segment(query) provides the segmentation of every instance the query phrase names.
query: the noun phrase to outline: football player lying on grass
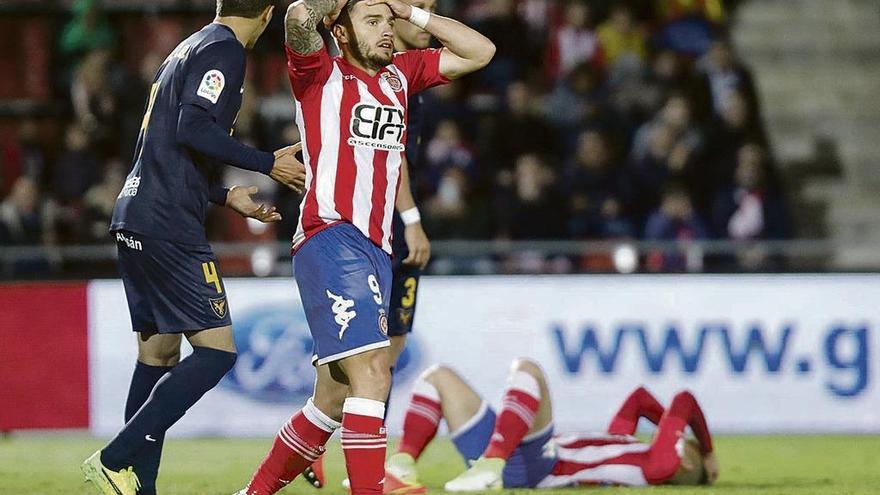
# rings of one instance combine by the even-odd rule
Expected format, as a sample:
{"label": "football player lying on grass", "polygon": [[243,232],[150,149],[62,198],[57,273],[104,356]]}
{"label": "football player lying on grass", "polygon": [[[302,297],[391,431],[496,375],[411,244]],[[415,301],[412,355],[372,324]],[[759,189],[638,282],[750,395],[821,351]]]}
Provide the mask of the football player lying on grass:
{"label": "football player lying on grass", "polygon": [[[463,492],[510,488],[550,488],[581,485],[619,485],[640,486],[666,484],[694,485],[714,483],[718,476],[718,467],[705,417],[694,396],[686,391],[678,392],[666,409],[645,389],[640,386],[626,399],[604,433],[597,434],[554,435],[551,401],[545,375],[539,365],[527,359],[517,359],[512,364],[501,410],[497,413],[451,368],[439,365],[429,368],[417,379],[405,418],[403,435],[397,452],[386,463],[386,493],[413,495],[426,490],[419,482],[415,462],[436,433],[441,419],[445,419],[454,444],[470,468],[445,485],[446,491]],[[641,442],[633,435],[642,416],[658,426],[650,443]],[[692,428],[697,441],[685,439],[685,429]]]}

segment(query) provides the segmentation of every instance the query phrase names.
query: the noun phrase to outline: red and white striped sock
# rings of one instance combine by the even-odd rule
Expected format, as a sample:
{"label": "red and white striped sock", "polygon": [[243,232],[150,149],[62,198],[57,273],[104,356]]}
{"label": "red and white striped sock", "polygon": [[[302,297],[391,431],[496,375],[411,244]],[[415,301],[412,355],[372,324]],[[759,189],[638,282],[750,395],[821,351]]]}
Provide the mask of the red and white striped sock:
{"label": "red and white striped sock", "polygon": [[281,428],[274,441],[271,449],[254,474],[246,490],[247,495],[271,495],[280,490],[289,483],[324,452],[324,445],[340,423],[327,416],[316,407],[310,398],[304,408],[296,414]]}
{"label": "red and white striped sock", "polygon": [[435,437],[442,416],[439,392],[432,384],[419,377],[414,386],[409,406],[404,419],[402,439],[398,447],[398,452],[409,454],[417,460],[426,446]]}
{"label": "red and white striped sock", "polygon": [[494,430],[489,445],[484,453],[484,457],[508,459],[513,452],[533,425],[540,403],[541,395],[539,383],[535,377],[523,371],[517,371],[511,377],[508,388],[503,399],[502,409],[497,417]]}
{"label": "red and white striped sock", "polygon": [[384,464],[386,451],[386,431],[384,427],[384,419],[385,406],[383,402],[364,398],[350,397],[344,401],[341,441],[348,473],[352,495],[382,494],[385,474]]}

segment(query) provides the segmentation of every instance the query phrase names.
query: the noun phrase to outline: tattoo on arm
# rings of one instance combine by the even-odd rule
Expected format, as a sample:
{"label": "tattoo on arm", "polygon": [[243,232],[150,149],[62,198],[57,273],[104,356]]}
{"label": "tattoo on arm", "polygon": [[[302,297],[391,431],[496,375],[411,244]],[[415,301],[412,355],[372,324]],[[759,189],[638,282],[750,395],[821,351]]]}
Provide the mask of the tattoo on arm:
{"label": "tattoo on arm", "polygon": [[294,51],[301,54],[308,54],[313,53],[323,48],[323,40],[316,29],[318,25],[327,14],[331,12],[339,0],[300,0],[300,4],[306,9],[306,16],[296,15],[290,15],[289,9],[285,21],[285,40],[288,46]]}

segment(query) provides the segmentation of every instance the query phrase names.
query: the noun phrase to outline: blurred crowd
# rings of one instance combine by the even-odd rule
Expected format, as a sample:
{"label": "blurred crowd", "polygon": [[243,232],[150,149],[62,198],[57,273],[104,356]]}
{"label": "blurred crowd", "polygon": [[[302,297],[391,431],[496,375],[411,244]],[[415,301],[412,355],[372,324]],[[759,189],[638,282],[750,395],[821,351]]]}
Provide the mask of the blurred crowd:
{"label": "blurred crowd", "polygon": [[[413,174],[426,231],[432,239],[520,240],[633,240],[678,241],[709,239],[758,240],[784,239],[792,235],[785,196],[761,116],[761,108],[750,69],[738,57],[729,37],[732,3],[719,0],[663,0],[630,2],[605,0],[438,0],[438,11],[476,27],[494,41],[499,51],[490,66],[472,77],[428,91],[420,160]],[[0,143],[0,245],[109,243],[107,228],[113,205],[127,173],[148,90],[157,67],[179,41],[209,17],[147,16],[121,30],[97,0],[77,0],[54,41],[58,70],[51,76],[57,99],[64,102],[62,117],[51,119],[58,130],[47,139],[46,121],[21,119],[12,138]],[[281,46],[283,38],[281,15],[277,15],[251,57],[244,103],[236,124],[235,137],[269,151],[299,140]],[[229,168],[226,182],[259,185],[263,199],[279,206],[285,220],[267,229],[236,218],[232,212],[214,209],[208,226],[212,240],[288,240],[295,228],[299,198],[266,178]],[[493,260],[495,271],[569,271],[613,269],[609,256],[547,257]],[[645,257],[644,268],[654,271],[678,271],[686,269],[683,254],[660,250]],[[435,271],[454,271],[454,260],[441,260]],[[759,268],[763,259],[741,268]]]}

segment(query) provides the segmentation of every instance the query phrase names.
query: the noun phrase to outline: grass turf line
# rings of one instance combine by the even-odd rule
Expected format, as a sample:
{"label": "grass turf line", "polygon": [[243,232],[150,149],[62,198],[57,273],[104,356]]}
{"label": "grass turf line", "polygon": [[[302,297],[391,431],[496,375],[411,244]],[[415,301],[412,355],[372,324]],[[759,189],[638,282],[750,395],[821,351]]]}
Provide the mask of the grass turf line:
{"label": "grass turf line", "polygon": [[[663,495],[677,493],[697,493],[705,495],[785,495],[790,494],[855,495],[880,493],[880,436],[719,436],[715,443],[721,467],[721,482],[711,487],[602,488],[600,493],[617,495],[630,494]],[[104,443],[86,436],[42,435],[13,435],[0,440],[0,493],[17,495],[94,494],[93,488],[83,483],[79,463]],[[166,444],[158,487],[161,495],[230,495],[242,487],[270,446],[270,439],[208,439],[186,440],[170,439]],[[420,460],[419,466],[422,479],[430,488],[429,493],[442,493],[442,484],[462,471],[464,465],[449,441],[442,440],[433,443]],[[298,480],[280,493],[311,495],[343,495],[347,493],[339,484],[344,475],[344,465],[338,443],[329,445],[327,467],[328,487],[319,491]],[[572,489],[538,491],[543,495],[571,495]]]}

